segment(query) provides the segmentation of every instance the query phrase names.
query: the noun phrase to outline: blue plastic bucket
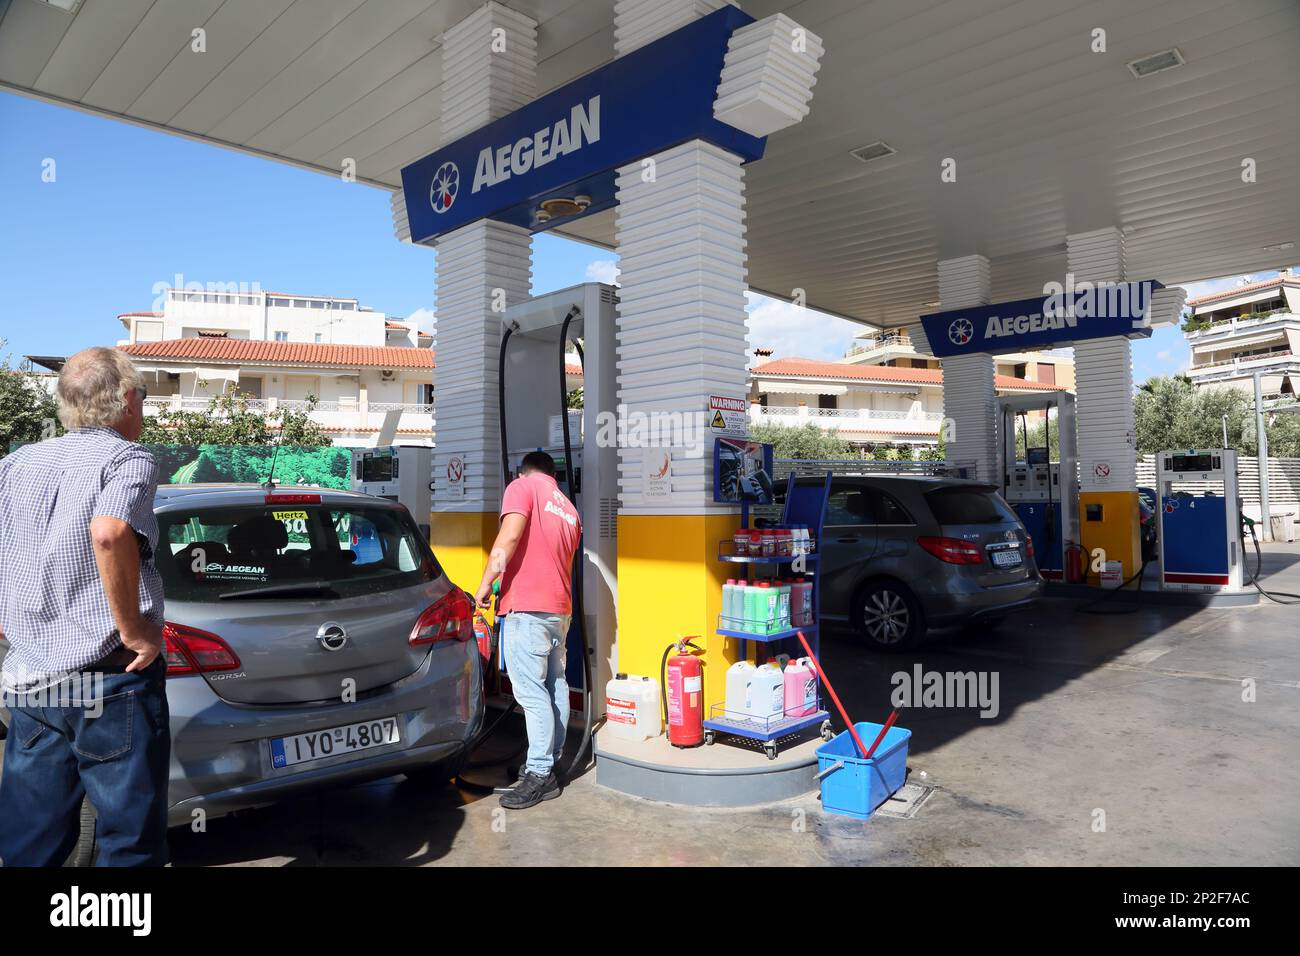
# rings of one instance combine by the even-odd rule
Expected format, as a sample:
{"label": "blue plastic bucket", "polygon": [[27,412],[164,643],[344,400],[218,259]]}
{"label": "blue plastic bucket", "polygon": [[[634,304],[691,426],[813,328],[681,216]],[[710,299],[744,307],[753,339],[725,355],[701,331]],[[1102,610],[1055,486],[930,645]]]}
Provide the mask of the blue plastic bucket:
{"label": "blue plastic bucket", "polygon": [[[895,725],[889,730],[871,758],[866,760],[859,756],[851,735],[847,730],[817,749],[822,809],[828,812],[865,820],[905,783],[910,731]],[[865,746],[869,747],[881,730],[882,724],[859,722],[855,727]]]}

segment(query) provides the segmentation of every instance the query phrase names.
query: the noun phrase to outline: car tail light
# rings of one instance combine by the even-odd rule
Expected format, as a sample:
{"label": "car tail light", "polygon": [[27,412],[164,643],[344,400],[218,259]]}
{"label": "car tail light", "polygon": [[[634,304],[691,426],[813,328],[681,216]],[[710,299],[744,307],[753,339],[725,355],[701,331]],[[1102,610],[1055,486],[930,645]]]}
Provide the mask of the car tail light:
{"label": "car tail light", "polygon": [[238,656],[228,644],[217,635],[194,628],[168,622],[163,627],[168,677],[202,673],[235,670],[241,666]]}
{"label": "car tail light", "polygon": [[409,637],[409,644],[414,646],[452,639],[467,641],[473,638],[473,604],[466,594],[459,590],[453,590],[421,613]]}
{"label": "car tail light", "polygon": [[978,545],[960,539],[932,536],[923,536],[917,538],[917,543],[929,553],[947,563],[966,565],[983,564],[983,555]]}

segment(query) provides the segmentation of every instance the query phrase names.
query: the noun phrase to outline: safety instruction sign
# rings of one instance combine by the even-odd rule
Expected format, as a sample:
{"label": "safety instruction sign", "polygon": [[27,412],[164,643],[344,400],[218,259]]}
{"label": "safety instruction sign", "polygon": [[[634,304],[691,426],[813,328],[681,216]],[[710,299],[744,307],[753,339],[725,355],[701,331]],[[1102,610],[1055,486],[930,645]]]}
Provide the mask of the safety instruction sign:
{"label": "safety instruction sign", "polygon": [[642,481],[642,494],[644,499],[650,501],[664,501],[671,497],[672,470],[671,463],[671,450],[666,447],[650,447],[643,449],[641,461]]}
{"label": "safety instruction sign", "polygon": [[453,495],[464,495],[466,491],[465,470],[465,461],[463,455],[454,455],[448,459],[446,467],[446,475],[449,493]]}
{"label": "safety instruction sign", "polygon": [[708,402],[707,413],[710,435],[717,436],[745,438],[749,437],[748,399],[728,396],[710,395]]}

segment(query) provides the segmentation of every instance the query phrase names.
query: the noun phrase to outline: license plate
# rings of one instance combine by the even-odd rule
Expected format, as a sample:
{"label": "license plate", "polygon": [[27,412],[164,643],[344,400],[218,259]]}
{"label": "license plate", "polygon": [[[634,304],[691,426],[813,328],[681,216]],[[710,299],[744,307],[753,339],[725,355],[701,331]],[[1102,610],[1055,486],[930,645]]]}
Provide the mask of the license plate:
{"label": "license plate", "polygon": [[1018,549],[1005,549],[991,552],[992,560],[995,567],[1004,568],[1011,568],[1020,566],[1022,563],[1022,558]]}
{"label": "license plate", "polygon": [[388,717],[319,731],[271,739],[272,764],[274,768],[282,768],[305,762],[343,754],[353,753],[400,742],[400,734],[396,718]]}

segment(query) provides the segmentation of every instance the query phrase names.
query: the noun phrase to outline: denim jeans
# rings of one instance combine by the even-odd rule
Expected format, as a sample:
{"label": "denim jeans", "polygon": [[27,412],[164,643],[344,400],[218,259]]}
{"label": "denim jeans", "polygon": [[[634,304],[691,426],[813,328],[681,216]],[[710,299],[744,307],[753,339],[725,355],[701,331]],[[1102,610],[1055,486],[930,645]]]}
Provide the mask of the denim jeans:
{"label": "denim jeans", "polygon": [[524,712],[529,745],[525,767],[527,771],[544,776],[551,772],[563,749],[569,713],[569,689],[565,678],[566,656],[566,639],[570,624],[571,616],[513,611],[505,616],[502,628],[503,651],[507,674],[515,698]]}
{"label": "denim jeans", "polygon": [[0,858],[6,866],[61,866],[77,842],[82,796],[88,796],[97,813],[98,866],[161,866],[167,862],[167,792],[171,743],[165,686],[166,660],[161,656],[145,670],[133,673],[102,673],[102,691],[90,699],[64,706],[28,706],[20,696],[13,700],[0,785]]}

